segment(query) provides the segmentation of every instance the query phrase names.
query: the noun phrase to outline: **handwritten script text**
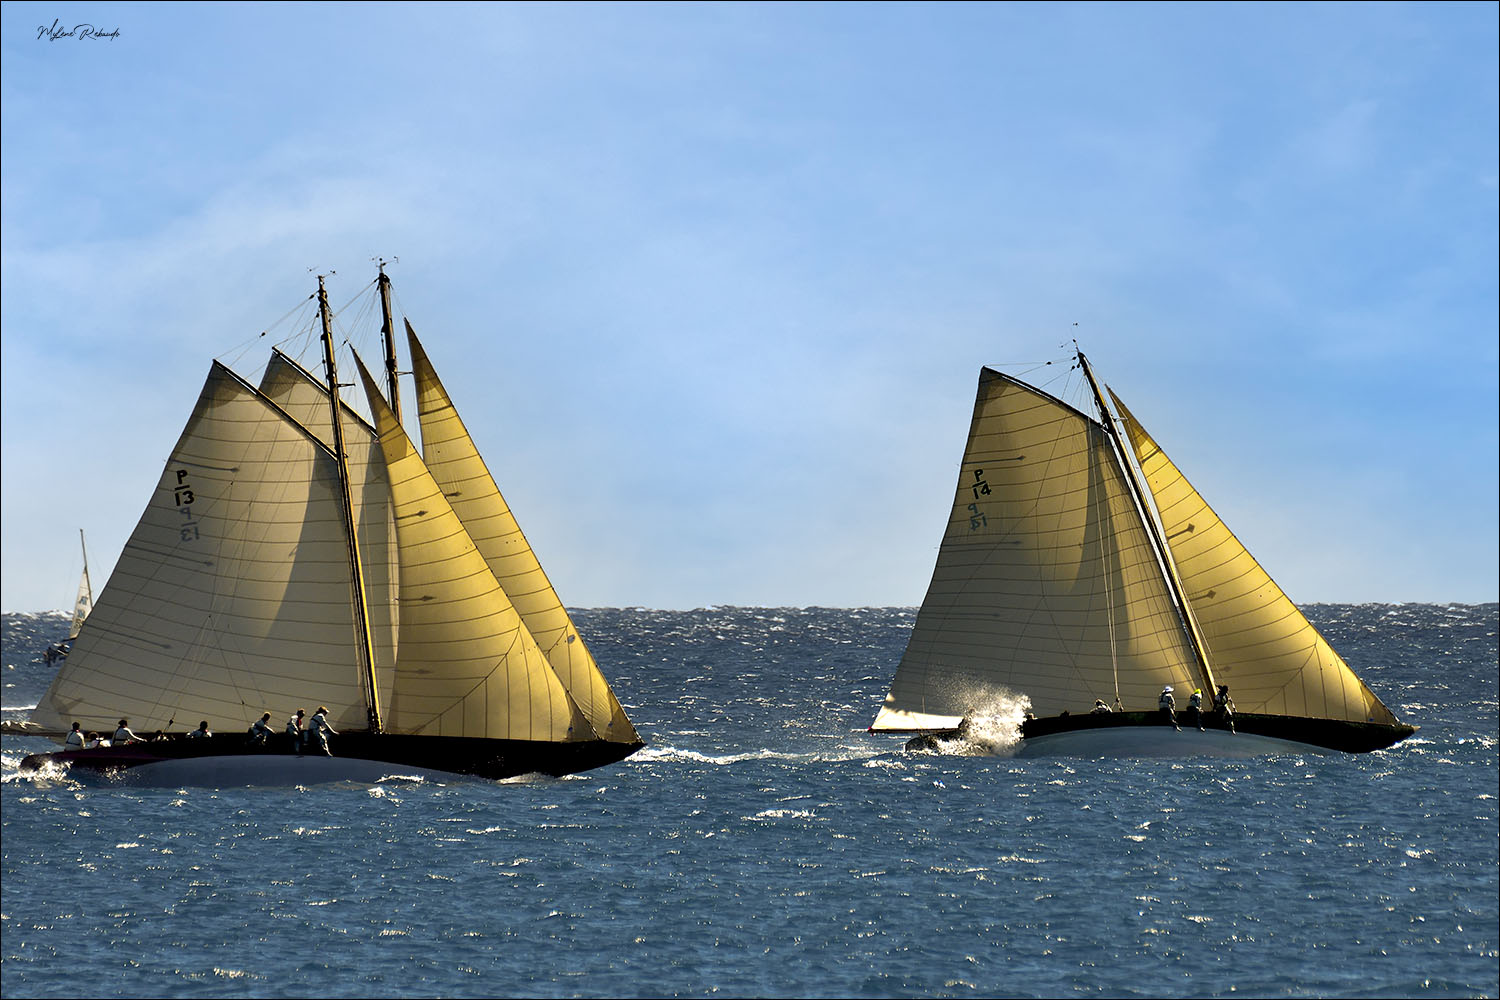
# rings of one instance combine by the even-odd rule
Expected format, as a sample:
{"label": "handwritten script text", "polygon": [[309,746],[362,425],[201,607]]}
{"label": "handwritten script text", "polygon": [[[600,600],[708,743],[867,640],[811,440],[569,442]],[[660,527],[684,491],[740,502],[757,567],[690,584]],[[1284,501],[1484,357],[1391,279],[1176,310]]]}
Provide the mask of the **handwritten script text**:
{"label": "handwritten script text", "polygon": [[103,38],[113,40],[119,37],[120,29],[116,28],[110,32],[90,24],[77,24],[70,28],[63,26],[57,18],[51,26],[42,25],[37,28],[37,40],[45,39],[55,41],[65,38],[88,39],[98,39]]}

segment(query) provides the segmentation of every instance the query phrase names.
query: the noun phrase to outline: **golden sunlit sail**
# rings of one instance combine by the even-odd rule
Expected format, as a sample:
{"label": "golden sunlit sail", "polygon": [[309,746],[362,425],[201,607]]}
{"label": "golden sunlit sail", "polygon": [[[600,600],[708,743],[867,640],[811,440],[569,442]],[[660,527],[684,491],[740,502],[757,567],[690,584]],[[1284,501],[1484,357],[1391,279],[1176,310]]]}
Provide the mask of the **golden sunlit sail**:
{"label": "golden sunlit sail", "polygon": [[637,742],[638,735],[582,639],[511,512],[409,323],[407,329],[414,374],[424,463],[496,578],[564,685],[602,738],[625,743]]}
{"label": "golden sunlit sail", "polygon": [[1059,400],[988,368],[981,373],[974,415],[953,504],[932,580],[892,688],[872,728],[903,731],[953,727],[997,688],[1026,695],[1037,714],[1051,714],[1118,698],[1133,703],[1153,701],[1164,684],[1187,684],[1196,672],[1195,662],[1117,465],[1108,456],[1109,442],[1097,422]]}
{"label": "golden sunlit sail", "polygon": [[1351,751],[1385,748],[1411,735],[1291,603],[1118,401],[1139,475],[1083,354],[1076,355],[1101,416],[1092,416],[1014,378],[984,368],[953,503],[930,586],[885,701],[870,729],[921,733],[912,749],[933,749],[940,734],[971,741],[974,721],[1000,704],[1015,717],[1023,744],[1075,748],[1077,752],[1224,753],[1268,752],[1297,743]]}
{"label": "golden sunlit sail", "polygon": [[[144,515],[27,730],[62,740],[73,722],[109,734],[123,716],[137,732],[163,731],[161,740],[28,756],[24,769],[55,763],[136,774],[165,766],[168,780],[289,780],[378,777],[393,768],[502,777],[531,772],[568,774],[624,759],[643,745],[536,564],[530,574],[498,561],[527,606],[514,604],[449,499],[361,363],[360,368],[374,422],[362,419],[339,398],[331,317],[321,279],[316,297],[326,378],[321,379],[275,350],[257,388],[216,361]],[[476,524],[492,524],[487,505],[504,505],[423,354],[420,383],[443,398],[435,427],[456,428],[463,442],[437,446],[446,476],[477,465],[494,496],[480,499]],[[522,616],[529,613],[599,721],[584,712]],[[328,721],[336,748],[297,738],[300,717]],[[350,763],[342,772],[331,764],[298,764],[317,755]],[[389,332],[389,287],[381,280],[383,327]],[[210,737],[175,739],[209,719]],[[270,737],[264,724],[276,714],[289,722]],[[388,385],[399,374],[387,348]]]}
{"label": "golden sunlit sail", "polygon": [[555,741],[597,738],[551,668],[379,392],[362,363],[359,368],[377,424],[380,443],[390,477],[401,555],[402,637],[389,713],[393,729],[426,735]]}
{"label": "golden sunlit sail", "polygon": [[1114,393],[1111,401],[1122,417],[1132,447],[1153,496],[1171,554],[1184,583],[1186,595],[1207,642],[1217,680],[1231,686],[1240,711],[1395,724],[1395,715],[1370,691],[1229,530]]}

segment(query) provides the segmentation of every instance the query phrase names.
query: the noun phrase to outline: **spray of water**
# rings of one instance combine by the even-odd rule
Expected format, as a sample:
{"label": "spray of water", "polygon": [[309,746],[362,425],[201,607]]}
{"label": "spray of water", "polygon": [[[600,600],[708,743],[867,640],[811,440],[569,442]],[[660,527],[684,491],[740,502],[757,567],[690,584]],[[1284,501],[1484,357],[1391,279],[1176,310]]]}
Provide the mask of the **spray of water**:
{"label": "spray of water", "polygon": [[1009,756],[1014,752],[1021,739],[1020,726],[1032,707],[1028,696],[989,685],[960,693],[956,703],[969,706],[956,732],[919,737],[906,744],[908,750],[954,755],[985,756]]}

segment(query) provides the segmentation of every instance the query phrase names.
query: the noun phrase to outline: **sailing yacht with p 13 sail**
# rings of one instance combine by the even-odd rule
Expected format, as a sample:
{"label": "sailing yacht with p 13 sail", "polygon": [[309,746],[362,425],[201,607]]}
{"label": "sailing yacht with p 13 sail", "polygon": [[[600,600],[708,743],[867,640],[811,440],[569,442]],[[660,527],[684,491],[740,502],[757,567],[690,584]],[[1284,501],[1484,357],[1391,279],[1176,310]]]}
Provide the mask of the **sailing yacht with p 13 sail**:
{"label": "sailing yacht with p 13 sail", "polygon": [[[955,497],[930,585],[891,687],[870,731],[920,734],[908,746],[962,752],[1012,746],[1018,751],[1117,755],[1243,755],[1311,747],[1360,753],[1389,747],[1413,734],[1356,675],[1229,530],[1112,391],[1113,413],[1085,356],[1076,354],[1098,415],[1084,412],[1029,384],[986,367],[982,371]],[[1020,743],[980,721],[1003,703],[1020,723]],[[1190,693],[1207,698],[1196,715],[1189,709]]]}
{"label": "sailing yacht with p 13 sail", "polygon": [[[62,667],[31,717],[34,727],[60,740],[74,721],[108,736],[124,718],[138,735],[160,731],[166,738],[28,756],[22,769],[60,764],[166,781],[236,783],[375,779],[383,775],[431,772],[497,779],[536,772],[560,776],[620,761],[644,745],[540,566],[408,321],[422,445],[420,451],[402,427],[388,283],[383,264],[379,277],[388,400],[355,355],[374,422],[365,421],[341,400],[327,295],[320,275],[316,295],[325,378],[319,379],[275,349],[257,386],[216,361],[138,525]],[[310,751],[292,734],[250,732],[262,715],[326,706],[333,756]],[[172,738],[202,721],[220,732],[206,739]]]}

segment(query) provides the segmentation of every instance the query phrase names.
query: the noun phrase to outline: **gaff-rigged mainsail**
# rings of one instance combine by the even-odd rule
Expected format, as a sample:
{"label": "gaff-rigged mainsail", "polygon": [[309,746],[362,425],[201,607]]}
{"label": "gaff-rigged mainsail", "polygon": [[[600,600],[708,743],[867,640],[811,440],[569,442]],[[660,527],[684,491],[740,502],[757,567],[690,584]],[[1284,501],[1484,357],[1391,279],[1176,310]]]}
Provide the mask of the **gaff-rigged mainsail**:
{"label": "gaff-rigged mainsail", "polygon": [[1000,691],[1027,696],[1038,716],[1085,710],[1097,699],[1152,706],[1163,684],[1190,685],[1200,671],[1149,540],[1102,424],[1056,398],[991,369],[983,370],[952,509],[930,586],[889,694],[871,728],[898,731],[952,728]]}
{"label": "gaff-rigged mainsail", "polygon": [[281,409],[216,361],[150,500],[68,658],[32,717],[42,728],[65,731],[73,721],[108,732],[122,715],[139,731],[193,727],[199,719],[247,724],[271,707],[327,704],[335,727],[364,725],[362,683],[350,653],[350,576],[339,507],[337,463],[329,450]]}

